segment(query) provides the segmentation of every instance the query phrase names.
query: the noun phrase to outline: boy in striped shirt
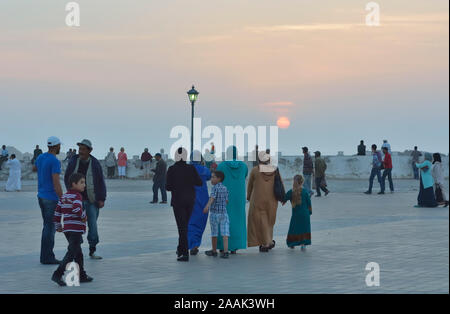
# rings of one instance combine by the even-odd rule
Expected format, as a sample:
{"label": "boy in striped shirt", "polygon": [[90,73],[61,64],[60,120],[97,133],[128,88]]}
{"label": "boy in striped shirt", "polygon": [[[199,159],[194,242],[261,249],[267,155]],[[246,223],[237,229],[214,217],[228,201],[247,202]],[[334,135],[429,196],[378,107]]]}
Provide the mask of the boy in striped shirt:
{"label": "boy in striped shirt", "polygon": [[[87,220],[86,213],[83,209],[81,193],[85,190],[86,184],[84,176],[78,173],[75,173],[70,176],[69,181],[70,189],[61,197],[55,210],[54,217],[55,228],[57,232],[63,232],[69,244],[67,253],[58,268],[54,273],[52,277],[52,280],[61,286],[66,286],[66,283],[61,279],[66,269],[67,264],[75,260],[79,267],[79,282],[90,282],[94,279],[87,275],[83,266],[84,265],[81,244],[83,241],[82,236],[86,230],[86,222]],[[64,225],[61,224],[61,218],[63,218]]]}

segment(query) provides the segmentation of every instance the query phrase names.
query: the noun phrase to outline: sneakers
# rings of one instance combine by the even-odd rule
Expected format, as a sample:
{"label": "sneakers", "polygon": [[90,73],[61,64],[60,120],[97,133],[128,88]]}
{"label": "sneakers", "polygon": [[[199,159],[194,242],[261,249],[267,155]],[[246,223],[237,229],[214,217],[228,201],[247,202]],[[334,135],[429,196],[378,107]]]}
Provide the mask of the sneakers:
{"label": "sneakers", "polygon": [[66,283],[62,280],[62,276],[58,276],[58,275],[54,273],[51,278],[51,280],[58,284],[60,286],[66,286]]}
{"label": "sneakers", "polygon": [[92,253],[88,255],[90,256],[90,258],[94,260],[101,260],[102,258],[102,257],[95,254],[96,253]]}
{"label": "sneakers", "polygon": [[369,195],[373,193],[371,191],[367,191],[363,193]]}
{"label": "sneakers", "polygon": [[80,276],[80,283],[85,283],[92,282],[93,280],[93,278],[88,275],[83,275],[85,276]]}
{"label": "sneakers", "polygon": [[223,253],[222,253],[220,257],[226,259],[230,258],[229,257],[229,252],[225,252]]}
{"label": "sneakers", "polygon": [[[209,251],[205,251],[205,254],[208,256],[217,257],[218,255],[218,253],[217,252],[212,250],[207,250]],[[224,254],[226,253],[221,253]]]}
{"label": "sneakers", "polygon": [[178,257],[177,260],[177,261],[182,262],[188,262],[189,260],[189,255],[182,255]]}

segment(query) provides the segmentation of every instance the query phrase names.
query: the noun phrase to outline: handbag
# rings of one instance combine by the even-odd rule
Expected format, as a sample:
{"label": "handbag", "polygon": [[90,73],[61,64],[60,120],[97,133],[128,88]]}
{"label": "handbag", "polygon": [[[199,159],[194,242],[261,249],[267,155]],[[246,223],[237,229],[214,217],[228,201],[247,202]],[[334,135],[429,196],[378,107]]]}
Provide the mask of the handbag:
{"label": "handbag", "polygon": [[285,189],[278,169],[277,169],[275,174],[274,183],[274,194],[277,201],[283,202],[284,200],[285,193]]}

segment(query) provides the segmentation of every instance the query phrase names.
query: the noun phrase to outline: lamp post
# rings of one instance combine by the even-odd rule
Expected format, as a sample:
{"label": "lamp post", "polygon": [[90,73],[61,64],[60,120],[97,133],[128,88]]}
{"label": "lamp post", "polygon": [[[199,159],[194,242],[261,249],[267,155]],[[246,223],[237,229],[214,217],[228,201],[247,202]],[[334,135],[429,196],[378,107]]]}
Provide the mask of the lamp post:
{"label": "lamp post", "polygon": [[199,92],[195,90],[194,85],[193,85],[191,91],[190,89],[187,93],[189,97],[189,99],[191,103],[191,131],[190,154],[192,157],[193,149],[193,131],[194,125],[193,127],[194,111],[194,105],[198,97]]}

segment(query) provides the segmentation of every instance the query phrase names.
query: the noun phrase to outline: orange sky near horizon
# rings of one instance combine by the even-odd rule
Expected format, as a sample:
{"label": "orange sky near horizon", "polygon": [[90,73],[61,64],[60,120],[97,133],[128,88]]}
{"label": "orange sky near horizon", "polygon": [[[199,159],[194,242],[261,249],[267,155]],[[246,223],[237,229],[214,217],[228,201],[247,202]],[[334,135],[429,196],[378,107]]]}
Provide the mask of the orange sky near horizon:
{"label": "orange sky near horizon", "polygon": [[[188,2],[177,0],[164,3],[145,1],[77,1],[81,7],[81,28],[70,28],[64,25],[65,14],[64,5],[47,0],[37,3],[20,0],[5,0],[0,5],[0,81],[4,87],[2,103],[7,114],[19,117],[18,107],[30,105],[30,111],[39,114],[52,111],[67,99],[99,114],[107,111],[110,119],[126,118],[127,123],[132,121],[132,115],[119,113],[125,108],[152,116],[154,127],[169,119],[174,120],[169,124],[185,123],[186,92],[194,82],[200,92],[197,114],[212,122],[219,115],[228,123],[245,124],[275,124],[280,117],[287,117],[292,124],[282,132],[298,132],[305,123],[299,123],[304,116],[318,117],[327,111],[329,121],[366,119],[363,107],[377,106],[377,111],[390,110],[396,114],[409,110],[413,116],[404,120],[420,121],[420,116],[415,114],[428,98],[432,109],[448,112],[448,65],[448,1],[377,1],[381,7],[381,27],[369,27],[364,24],[366,1],[352,0],[338,1],[267,1],[236,0],[220,2],[196,0]],[[400,135],[405,137],[410,122],[402,122]],[[295,137],[295,133],[282,133],[287,138],[284,148]],[[448,119],[440,131],[448,134]],[[435,120],[433,124],[442,126],[442,120]],[[21,90],[34,90],[28,95]],[[168,112],[160,109],[169,107],[173,109]],[[13,127],[12,122],[1,127]],[[126,105],[119,100],[129,99]],[[54,88],[55,94],[48,94]]]}

